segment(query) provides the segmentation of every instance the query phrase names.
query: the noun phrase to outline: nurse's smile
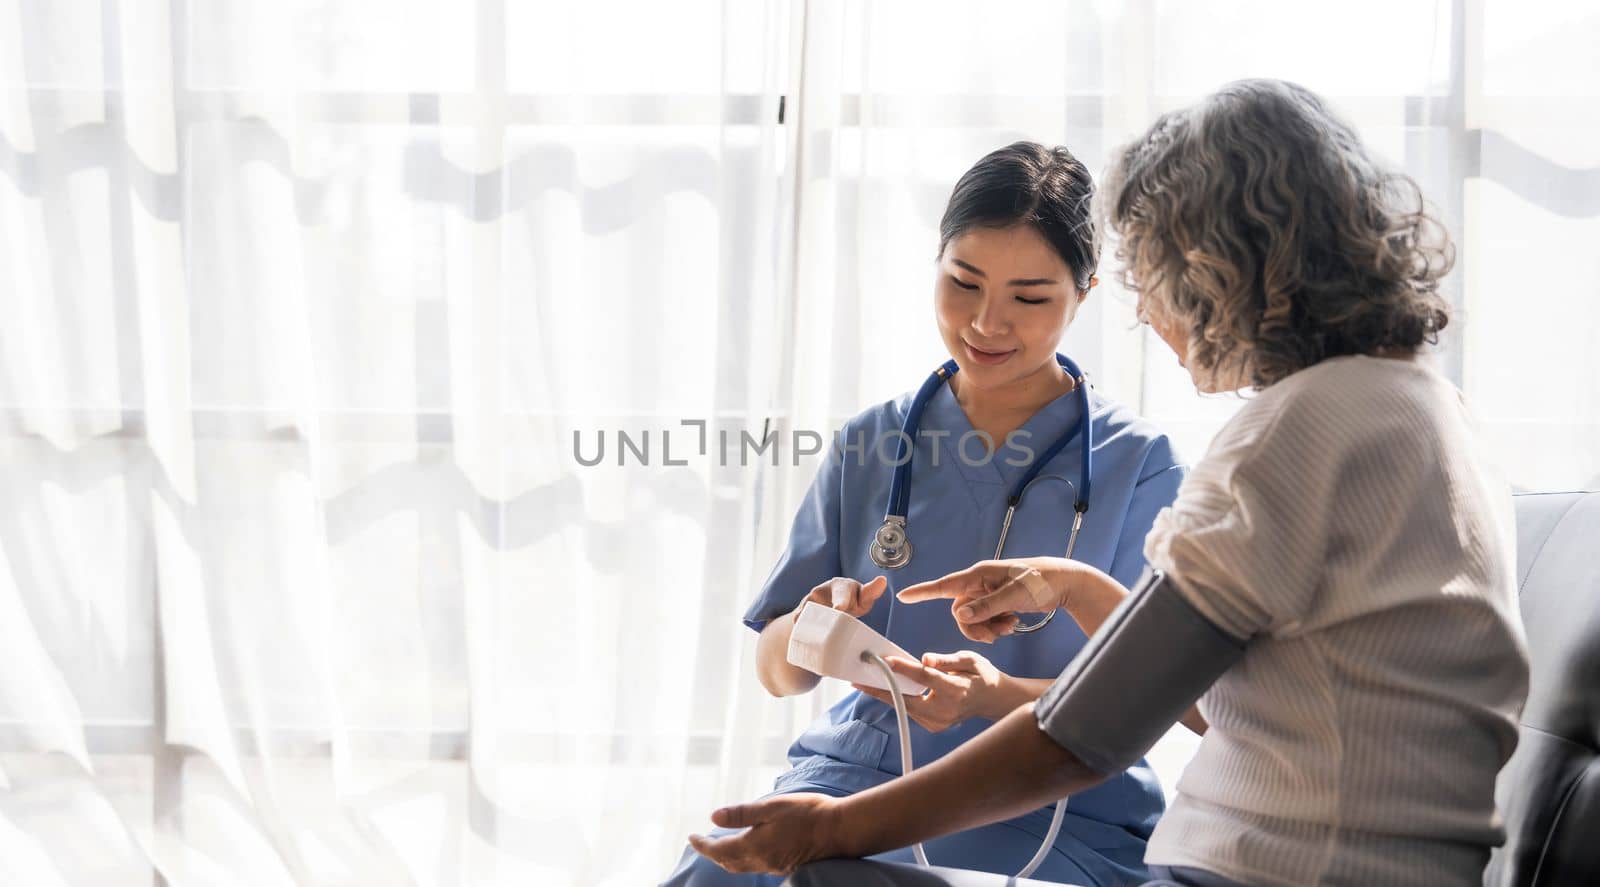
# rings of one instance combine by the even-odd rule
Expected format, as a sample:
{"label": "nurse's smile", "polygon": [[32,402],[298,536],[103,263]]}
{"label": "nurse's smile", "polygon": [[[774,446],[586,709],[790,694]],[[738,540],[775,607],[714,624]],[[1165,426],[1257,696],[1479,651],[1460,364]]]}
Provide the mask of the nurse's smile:
{"label": "nurse's smile", "polygon": [[964,339],[963,343],[966,347],[970,359],[978,363],[986,365],[997,365],[1008,360],[1016,353],[1017,349],[1010,349],[1002,350],[981,348]]}

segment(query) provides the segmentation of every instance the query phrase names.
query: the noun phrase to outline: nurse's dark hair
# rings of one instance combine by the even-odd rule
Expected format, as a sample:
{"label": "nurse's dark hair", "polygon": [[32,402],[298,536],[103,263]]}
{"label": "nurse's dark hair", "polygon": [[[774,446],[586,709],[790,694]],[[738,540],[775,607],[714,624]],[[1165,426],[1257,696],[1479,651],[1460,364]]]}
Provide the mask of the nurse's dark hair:
{"label": "nurse's dark hair", "polygon": [[1092,207],[1094,184],[1085,165],[1063,147],[1050,148],[1034,142],[1020,141],[994,151],[982,158],[956,182],[940,224],[939,257],[943,255],[951,241],[976,228],[1008,228],[1022,223],[1036,229],[1070,268],[1078,291],[1087,291],[1098,264],[1100,243]]}
{"label": "nurse's dark hair", "polygon": [[1410,353],[1436,340],[1448,321],[1448,307],[1438,288],[1455,260],[1448,232],[1430,212],[1417,183],[1376,160],[1353,130],[1308,89],[1278,80],[1246,80],[1229,84],[1194,106],[1162,115],[1144,134],[1113,157],[1102,197],[1106,226],[1117,238],[1116,254],[1125,288],[1139,292],[1142,309],[1153,319],[1176,325],[1188,338],[1187,366],[1217,390],[1264,388],[1305,367],[1342,354]]}

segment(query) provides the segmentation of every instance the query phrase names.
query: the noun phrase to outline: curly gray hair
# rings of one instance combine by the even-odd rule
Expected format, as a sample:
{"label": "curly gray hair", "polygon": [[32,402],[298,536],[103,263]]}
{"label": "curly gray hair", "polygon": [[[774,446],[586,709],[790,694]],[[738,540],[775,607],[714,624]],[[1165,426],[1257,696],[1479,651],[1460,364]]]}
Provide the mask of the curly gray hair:
{"label": "curly gray hair", "polygon": [[1141,293],[1142,306],[1177,323],[1188,335],[1188,365],[1210,389],[1263,388],[1323,359],[1348,354],[1411,352],[1436,339],[1449,318],[1438,284],[1455,261],[1447,230],[1428,212],[1417,183],[1376,163],[1350,126],[1335,116],[1318,96],[1298,85],[1272,79],[1233,82],[1192,107],[1165,114],[1115,159],[1104,186],[1102,208],[1110,229],[1116,232],[1123,285]]}

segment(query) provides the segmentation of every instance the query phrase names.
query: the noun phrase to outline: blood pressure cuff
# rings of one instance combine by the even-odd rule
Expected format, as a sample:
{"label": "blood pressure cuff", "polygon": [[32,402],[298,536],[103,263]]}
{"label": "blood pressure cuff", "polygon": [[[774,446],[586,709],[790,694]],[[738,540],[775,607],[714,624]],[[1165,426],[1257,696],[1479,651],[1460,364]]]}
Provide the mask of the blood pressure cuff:
{"label": "blood pressure cuff", "polygon": [[1115,610],[1034,707],[1040,729],[1092,769],[1108,774],[1122,771],[1142,757],[1220,676],[1242,658],[1247,643],[1215,626],[1190,605],[1160,571],[1146,570],[1134,590]]}

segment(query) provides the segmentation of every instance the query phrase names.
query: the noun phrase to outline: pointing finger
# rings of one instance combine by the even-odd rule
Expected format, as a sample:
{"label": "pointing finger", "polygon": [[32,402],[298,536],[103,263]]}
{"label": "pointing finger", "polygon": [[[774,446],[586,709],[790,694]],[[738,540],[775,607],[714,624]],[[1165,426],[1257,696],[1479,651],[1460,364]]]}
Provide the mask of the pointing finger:
{"label": "pointing finger", "polygon": [[1025,612],[1045,612],[1055,609],[1057,605],[1053,590],[1040,572],[1025,565],[1011,565],[1009,580],[1001,584],[991,593],[976,595],[956,608],[955,615],[959,623],[983,622],[1006,613]]}
{"label": "pointing finger", "polygon": [[[989,562],[984,562],[935,580],[915,584],[900,591],[896,597],[902,602],[915,603],[936,599],[953,598],[986,591],[985,579],[994,573]],[[1003,568],[997,578],[1004,579]]]}

